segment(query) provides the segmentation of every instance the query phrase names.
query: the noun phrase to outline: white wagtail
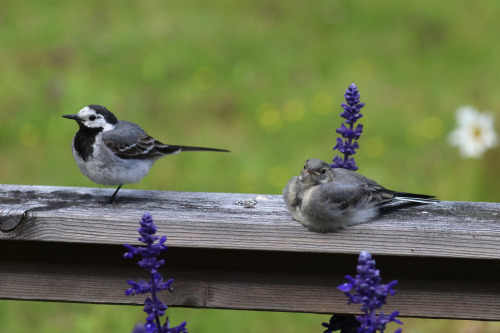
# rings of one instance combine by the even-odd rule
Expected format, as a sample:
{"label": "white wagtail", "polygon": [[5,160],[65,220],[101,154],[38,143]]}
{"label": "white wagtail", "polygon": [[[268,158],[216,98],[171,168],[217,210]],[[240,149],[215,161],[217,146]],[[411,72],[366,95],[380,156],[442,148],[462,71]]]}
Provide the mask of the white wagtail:
{"label": "white wagtail", "polygon": [[99,105],[88,105],[79,111],[78,114],[64,115],[64,118],[76,120],[80,127],[72,142],[73,156],[81,172],[95,183],[111,186],[119,186],[110,198],[110,203],[114,201],[116,195],[123,184],[134,183],[138,182],[147,175],[154,162],[164,156],[185,151],[211,151],[228,152],[228,150],[163,144],[147,134],[139,125],[131,122],[118,120],[107,108]]}
{"label": "white wagtail", "polygon": [[329,164],[319,159],[308,159],[300,175],[292,178],[287,184],[283,192],[284,201],[292,217],[311,231],[324,232],[332,231],[352,225],[369,221],[378,215],[379,208],[391,202],[397,201],[406,201],[420,203],[435,203],[440,202],[433,196],[392,191],[383,187],[376,182],[352,171],[340,168],[331,168]]}

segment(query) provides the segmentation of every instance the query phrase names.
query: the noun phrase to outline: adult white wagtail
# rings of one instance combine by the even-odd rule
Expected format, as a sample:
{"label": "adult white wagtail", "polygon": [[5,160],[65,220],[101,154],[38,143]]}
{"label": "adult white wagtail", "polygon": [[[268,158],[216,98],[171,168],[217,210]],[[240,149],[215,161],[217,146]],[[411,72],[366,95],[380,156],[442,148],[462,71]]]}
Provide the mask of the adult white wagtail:
{"label": "adult white wagtail", "polygon": [[72,142],[73,156],[81,172],[91,180],[97,184],[119,186],[110,198],[110,202],[114,201],[116,195],[123,184],[134,183],[138,182],[147,175],[154,162],[164,156],[185,151],[211,151],[228,152],[228,150],[163,144],[150,136],[138,125],[131,122],[118,120],[107,108],[99,105],[89,105],[81,109],[77,114],[63,115],[64,118],[76,120],[80,127]]}
{"label": "adult white wagtail", "polygon": [[352,171],[341,168],[331,168],[329,164],[319,159],[308,159],[300,175],[292,178],[287,184],[283,192],[284,201],[292,217],[311,231],[326,232],[337,230],[352,225],[369,221],[378,215],[379,208],[391,202],[397,201],[407,201],[421,203],[433,203],[440,202],[433,196],[392,191],[383,187],[376,182]]}

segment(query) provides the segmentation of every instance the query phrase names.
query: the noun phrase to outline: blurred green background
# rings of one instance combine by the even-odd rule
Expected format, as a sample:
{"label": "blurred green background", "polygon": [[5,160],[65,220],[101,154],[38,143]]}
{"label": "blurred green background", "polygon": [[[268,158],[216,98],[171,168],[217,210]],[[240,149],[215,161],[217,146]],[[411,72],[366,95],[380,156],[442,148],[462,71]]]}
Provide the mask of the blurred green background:
{"label": "blurred green background", "polygon": [[[209,1],[76,1],[49,0],[43,1],[5,1],[0,4],[0,133],[0,183],[95,187],[91,181],[81,175],[72,157],[70,143],[78,125],[60,117],[64,114],[75,113],[88,104],[104,104],[121,119],[137,122],[163,143],[204,146],[231,149],[231,154],[187,153],[161,159],[142,182],[124,188],[187,191],[264,193],[279,194],[290,177],[299,173],[306,158],[332,159],[344,90],[355,81],[366,105],[361,123],[365,126],[356,160],[360,172],[391,189],[438,195],[442,200],[498,201],[498,149],[488,151],[481,159],[462,159],[455,148],[448,145],[447,136],[456,126],[455,109],[469,104],[498,116],[500,103],[500,46],[498,42],[500,1],[444,1],[424,0],[411,2],[342,0],[321,0],[312,2],[293,0]],[[139,307],[0,301],[0,332],[127,332],[144,316]],[[329,316],[212,310],[169,309],[173,324],[187,319],[191,332],[322,332],[321,322]],[[404,332],[500,332],[500,325],[493,323],[405,319]]]}

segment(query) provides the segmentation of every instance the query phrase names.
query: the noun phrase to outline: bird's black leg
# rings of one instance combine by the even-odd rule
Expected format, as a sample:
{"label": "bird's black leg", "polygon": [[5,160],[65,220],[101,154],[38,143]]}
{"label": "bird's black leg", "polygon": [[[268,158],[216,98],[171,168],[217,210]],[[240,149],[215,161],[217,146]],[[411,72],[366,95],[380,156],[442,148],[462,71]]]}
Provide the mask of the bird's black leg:
{"label": "bird's black leg", "polygon": [[109,202],[110,204],[113,203],[118,192],[122,186],[122,185],[121,183],[110,198]]}

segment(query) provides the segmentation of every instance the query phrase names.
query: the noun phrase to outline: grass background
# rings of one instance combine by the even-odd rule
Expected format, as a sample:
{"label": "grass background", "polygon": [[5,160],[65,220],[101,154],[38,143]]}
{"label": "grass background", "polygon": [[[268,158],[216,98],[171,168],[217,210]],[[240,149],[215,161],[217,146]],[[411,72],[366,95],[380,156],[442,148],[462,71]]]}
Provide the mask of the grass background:
{"label": "grass background", "polygon": [[[498,116],[500,107],[500,46],[498,41],[500,1],[438,1],[424,0],[411,2],[342,0],[297,1],[253,0],[244,2],[224,0],[183,2],[171,0],[131,1],[77,1],[47,0],[1,2],[0,7],[0,123],[0,183],[72,186],[97,186],[80,174],[71,155],[70,141],[78,127],[60,116],[76,112],[89,103],[105,105],[121,119],[137,122],[164,143],[204,146],[231,149],[231,154],[187,153],[161,159],[142,182],[125,188],[207,192],[280,193],[288,179],[299,172],[307,158],[332,159],[344,92],[350,83],[356,82],[366,105],[361,123],[365,126],[356,160],[360,172],[391,189],[438,195],[442,200],[498,201],[498,149],[488,151],[482,159],[463,160],[447,141],[447,135],[456,126],[455,111],[460,105],[472,105]],[[0,301],[0,332],[126,332],[144,316],[138,307]],[[173,324],[186,319],[191,332],[322,332],[321,322],[328,320],[327,316],[214,310],[169,309]],[[405,319],[405,332],[500,332],[500,326],[494,323]]]}

